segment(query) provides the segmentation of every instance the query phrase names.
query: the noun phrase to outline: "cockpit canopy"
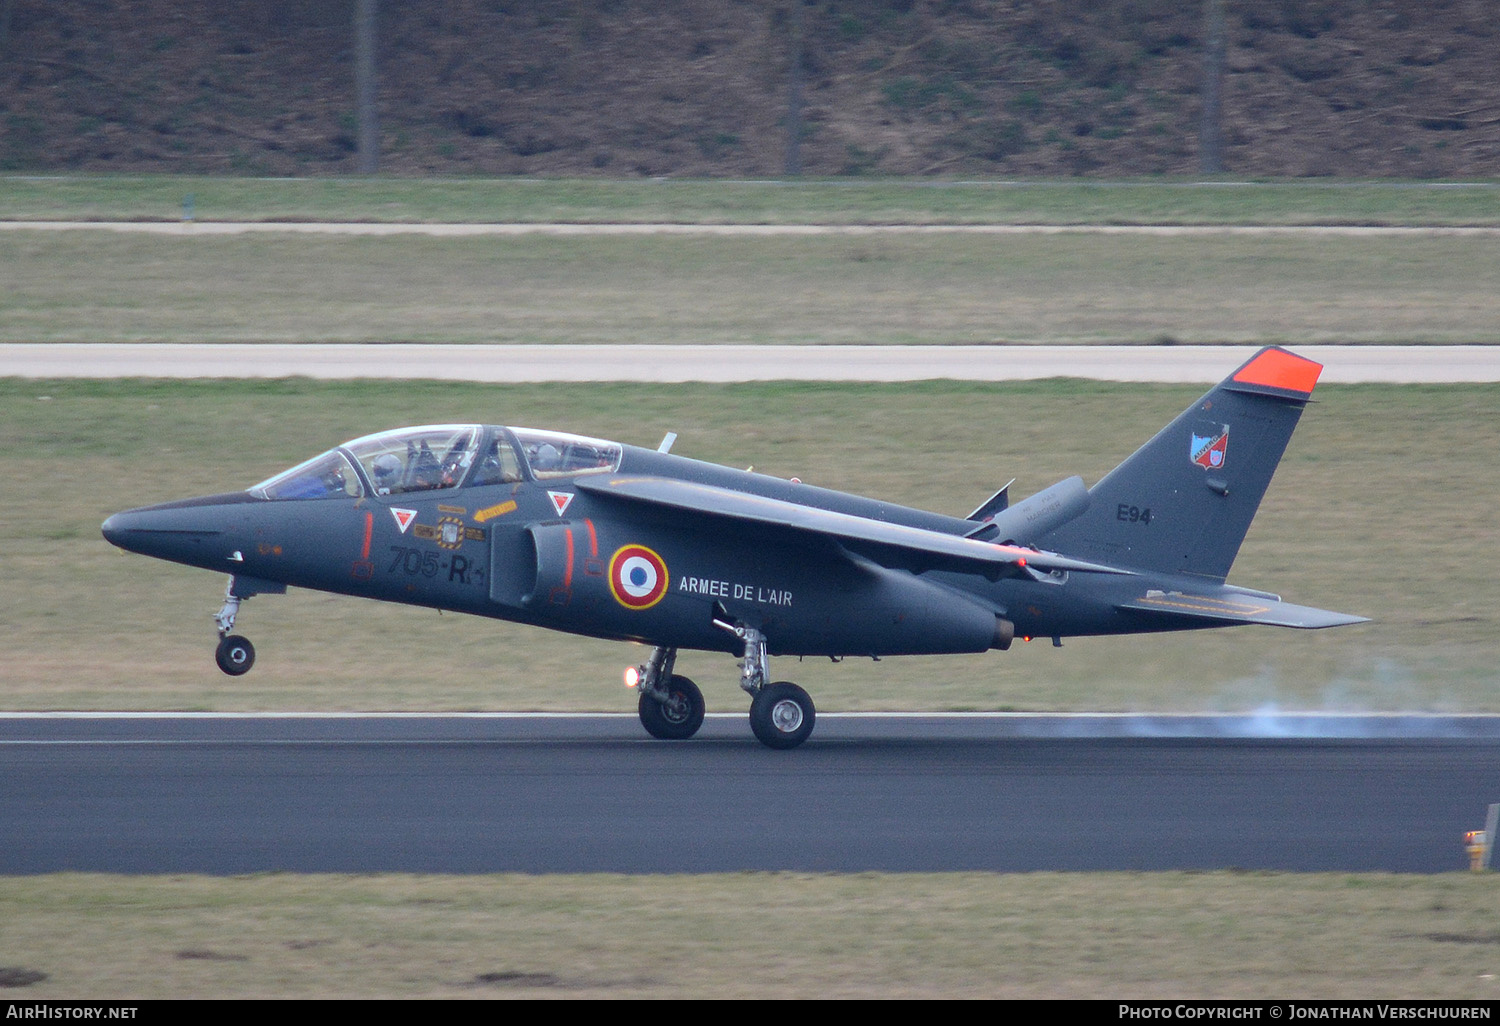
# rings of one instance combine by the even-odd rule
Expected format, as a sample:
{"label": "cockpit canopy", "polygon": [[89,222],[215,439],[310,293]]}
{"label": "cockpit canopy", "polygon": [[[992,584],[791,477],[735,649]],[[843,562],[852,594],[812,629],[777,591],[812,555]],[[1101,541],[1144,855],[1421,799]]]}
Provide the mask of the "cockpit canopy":
{"label": "cockpit canopy", "polygon": [[510,432],[516,440],[533,477],[541,479],[568,477],[589,473],[612,472],[619,468],[622,452],[621,446],[617,443],[557,432],[514,427]]}
{"label": "cockpit canopy", "polygon": [[269,499],[309,499],[399,494],[516,482],[527,478],[545,480],[618,470],[623,448],[617,443],[558,432],[484,425],[431,425],[398,429],[357,438],[249,488],[250,493]]}

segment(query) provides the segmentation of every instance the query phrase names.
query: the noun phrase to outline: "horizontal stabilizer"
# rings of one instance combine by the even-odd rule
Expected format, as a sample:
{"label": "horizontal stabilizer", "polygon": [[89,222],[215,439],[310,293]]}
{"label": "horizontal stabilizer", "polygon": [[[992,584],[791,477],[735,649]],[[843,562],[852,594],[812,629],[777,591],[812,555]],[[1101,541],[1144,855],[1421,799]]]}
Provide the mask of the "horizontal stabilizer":
{"label": "horizontal stabilizer", "polygon": [[864,547],[865,554],[885,565],[917,570],[949,569],[1000,576],[1025,573],[1028,568],[1044,571],[1078,571],[1128,575],[1124,570],[1023,547],[986,542],[917,527],[896,524],[679,479],[650,477],[614,477],[578,481],[576,487],[596,497],[628,501],[676,511],[704,521],[735,522],[790,530],[806,535]]}
{"label": "horizontal stabilizer", "polygon": [[1368,618],[1288,603],[1266,594],[1225,589],[1217,594],[1153,590],[1137,599],[1116,605],[1118,610],[1170,618],[1181,618],[1208,621],[1215,625],[1257,624],[1306,629],[1316,629],[1368,622]]}

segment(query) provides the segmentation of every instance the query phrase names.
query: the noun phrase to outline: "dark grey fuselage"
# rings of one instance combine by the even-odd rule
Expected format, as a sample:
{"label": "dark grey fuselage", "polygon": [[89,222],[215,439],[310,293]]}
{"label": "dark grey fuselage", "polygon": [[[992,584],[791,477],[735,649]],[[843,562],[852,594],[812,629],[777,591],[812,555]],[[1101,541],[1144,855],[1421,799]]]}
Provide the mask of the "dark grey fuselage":
{"label": "dark grey fuselage", "polygon": [[[240,491],[118,513],[104,528],[111,542],[134,551],[236,576],[245,595],[273,583],[501,618],[587,635],[706,650],[737,651],[737,640],[712,624],[716,616],[755,624],[766,632],[773,654],[879,655],[981,651],[991,647],[996,615],[1010,617],[1024,635],[1108,633],[1133,629],[1127,619],[1111,613],[1109,596],[1057,583],[1001,579],[936,570],[918,574],[868,563],[836,543],[770,525],[720,523],[666,509],[641,509],[598,498],[565,477],[386,497],[267,500]],[[976,526],[969,521],[626,445],[618,474],[682,479],[849,515],[962,537]],[[668,572],[664,594],[646,609],[617,602],[609,581],[609,560],[624,546],[644,546],[659,555]],[[393,510],[415,511],[404,526]],[[561,515],[552,496],[566,496]]]}

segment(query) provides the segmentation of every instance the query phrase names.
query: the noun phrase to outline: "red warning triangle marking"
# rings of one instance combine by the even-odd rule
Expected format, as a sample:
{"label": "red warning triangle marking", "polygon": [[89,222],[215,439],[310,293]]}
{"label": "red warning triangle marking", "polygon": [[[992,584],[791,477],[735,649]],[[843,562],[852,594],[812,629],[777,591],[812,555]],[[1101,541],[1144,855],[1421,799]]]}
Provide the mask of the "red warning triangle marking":
{"label": "red warning triangle marking", "polygon": [[394,518],[400,531],[403,535],[417,515],[417,511],[414,510],[391,507],[390,511]]}
{"label": "red warning triangle marking", "polygon": [[549,491],[548,495],[552,502],[558,515],[561,516],[566,510],[574,496],[574,493],[569,493]]}

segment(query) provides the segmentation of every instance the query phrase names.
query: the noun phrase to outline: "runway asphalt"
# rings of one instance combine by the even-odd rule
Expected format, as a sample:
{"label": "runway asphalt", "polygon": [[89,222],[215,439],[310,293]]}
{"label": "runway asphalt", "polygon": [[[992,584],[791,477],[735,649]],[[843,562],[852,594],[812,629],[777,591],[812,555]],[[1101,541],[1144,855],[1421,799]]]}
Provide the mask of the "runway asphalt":
{"label": "runway asphalt", "polygon": [[[1464,867],[1463,832],[1483,826],[1487,803],[1500,799],[1500,718],[1467,718],[1462,737],[1018,737],[1039,723],[1005,716],[822,717],[813,739],[793,752],[772,752],[753,741],[742,716],[715,716],[693,742],[651,742],[631,716],[281,717],[35,715],[0,720],[0,874],[70,870],[124,872],[613,872],[1263,869],[1267,870],[1441,872]],[[1435,733],[1442,718],[1422,718]]]}

